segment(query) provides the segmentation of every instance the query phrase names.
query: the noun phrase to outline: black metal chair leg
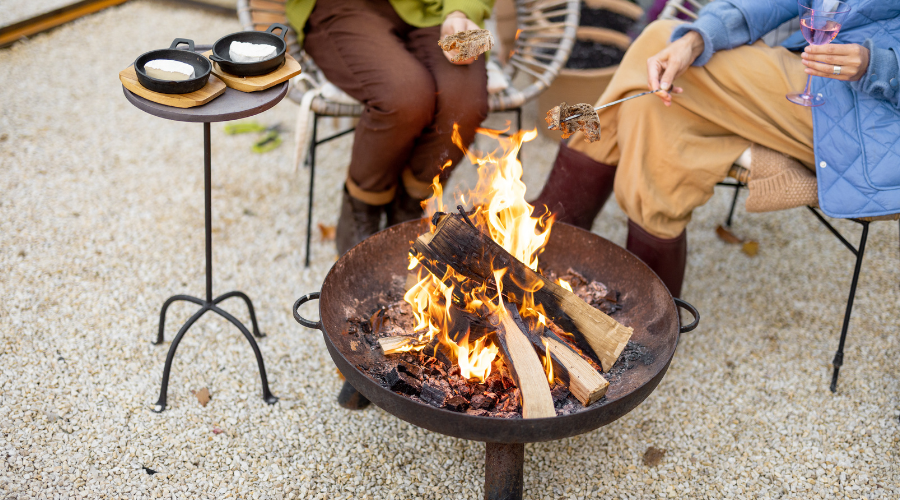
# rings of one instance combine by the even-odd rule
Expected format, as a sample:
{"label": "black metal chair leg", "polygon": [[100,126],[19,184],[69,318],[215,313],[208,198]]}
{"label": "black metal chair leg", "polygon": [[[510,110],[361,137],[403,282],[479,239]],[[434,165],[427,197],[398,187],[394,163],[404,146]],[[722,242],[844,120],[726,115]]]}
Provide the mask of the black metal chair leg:
{"label": "black metal chair leg", "polygon": [[213,300],[213,304],[217,304],[231,297],[240,297],[247,304],[252,326],[252,332],[255,337],[262,338],[266,336],[266,334],[259,331],[259,330],[254,307],[250,298],[242,292],[238,291],[231,291],[220,296]]}
{"label": "black metal chair leg", "polygon": [[838,349],[833,360],[833,375],[830,389],[833,393],[836,392],[836,387],[839,375],[839,371],[842,365],[843,361],[845,342],[849,327],[850,319],[859,276],[864,255],[869,226],[869,222],[863,221],[858,221],[863,227],[861,238],[857,251],[855,267],[845,313],[839,345]]}
{"label": "black metal chair leg", "polygon": [[314,183],[316,156],[316,150],[318,146],[317,135],[317,130],[319,114],[314,112],[313,129],[308,156],[309,174],[308,208],[306,233],[306,243],[305,266],[308,269],[310,265],[310,255],[312,232],[312,215],[313,205]]}
{"label": "black metal chair leg", "polygon": [[726,220],[726,227],[731,227],[732,223],[733,216],[735,211],[737,202],[739,197],[740,190],[742,186],[738,183],[734,188],[734,193],[728,216]]}
{"label": "black metal chair leg", "polygon": [[153,409],[154,412],[160,413],[165,410],[167,398],[167,388],[172,365],[177,348],[182,338],[189,328],[204,314],[211,308],[206,305],[196,312],[180,329],[173,340],[167,355],[162,378],[161,389],[159,398]]}
{"label": "black metal chair leg", "polygon": [[195,297],[184,295],[176,295],[167,299],[161,309],[158,336],[155,342],[152,342],[153,345],[158,345],[164,343],[164,330],[165,318],[168,307],[175,301],[186,301],[194,303],[201,306],[205,305],[204,301]]}
{"label": "black metal chair leg", "polygon": [[269,388],[263,358],[261,352],[256,342],[251,334],[242,323],[233,316],[219,307],[212,305],[210,309],[226,319],[236,326],[244,335],[250,344],[256,358],[260,374],[262,389],[262,395],[265,402],[269,404],[274,404],[280,399],[273,395]]}
{"label": "black metal chair leg", "polygon": [[340,406],[346,409],[355,410],[359,410],[369,406],[370,402],[367,398],[360,393],[348,382],[344,381],[343,385],[338,395],[337,400]]}

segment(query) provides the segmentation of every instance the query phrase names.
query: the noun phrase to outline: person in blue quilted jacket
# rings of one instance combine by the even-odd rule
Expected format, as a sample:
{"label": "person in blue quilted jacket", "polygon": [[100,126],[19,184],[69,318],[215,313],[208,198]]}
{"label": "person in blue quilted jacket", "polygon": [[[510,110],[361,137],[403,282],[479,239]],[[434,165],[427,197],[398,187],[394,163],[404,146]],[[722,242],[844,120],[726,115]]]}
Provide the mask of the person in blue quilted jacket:
{"label": "person in blue quilted jacket", "polygon": [[[547,183],[536,202],[536,213],[549,209],[558,219],[588,228],[612,192],[629,219],[627,246],[659,275],[675,297],[681,294],[687,251],[686,227],[694,209],[711,199],[716,182],[724,180],[734,162],[750,167],[748,210],[762,211],[817,203],[830,217],[884,216],[900,212],[900,2],[880,0],[847,0],[851,9],[836,39],[830,45],[808,46],[799,31],[775,48],[762,43],[761,36],[800,15],[796,0],[716,0],[702,9],[695,23],[660,21],[650,24],[627,51],[619,69],[597,104],[660,88],[659,99],[648,96],[600,111],[601,140],[588,144],[580,132],[562,144]],[[813,108],[796,105],[785,98],[787,93],[803,90],[808,75],[812,75],[811,92],[825,97],[825,105]]]}

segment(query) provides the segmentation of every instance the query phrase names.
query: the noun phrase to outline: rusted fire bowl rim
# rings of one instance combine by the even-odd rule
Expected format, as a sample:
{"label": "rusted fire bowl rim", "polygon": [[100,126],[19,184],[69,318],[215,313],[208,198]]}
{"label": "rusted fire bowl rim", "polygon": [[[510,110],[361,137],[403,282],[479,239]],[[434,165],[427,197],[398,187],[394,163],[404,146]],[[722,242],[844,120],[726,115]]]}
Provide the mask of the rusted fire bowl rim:
{"label": "rusted fire bowl rim", "polygon": [[[380,351],[372,351],[358,338],[347,333],[350,317],[367,317],[386,301],[384,294],[389,291],[403,296],[408,261],[407,252],[413,240],[428,229],[428,222],[424,219],[393,226],[368,238],[340,258],[326,276],[320,293],[312,293],[297,299],[293,309],[294,318],[304,326],[321,330],[331,357],[345,378],[369,400],[389,413],[422,428],[463,439],[501,443],[522,443],[556,440],[578,435],[611,423],[636,407],[656,388],[669,366],[682,332],[692,330],[698,321],[682,328],[675,301],[661,281],[647,266],[628,251],[597,235],[570,225],[558,223],[553,227],[546,251],[541,256],[541,266],[563,274],[570,266],[590,279],[600,280],[621,293],[622,310],[616,313],[616,319],[636,329],[632,339],[647,348],[646,365],[638,362],[611,384],[605,398],[574,414],[540,419],[509,419],[473,416],[427,405],[386,389],[356,366],[371,366],[383,357]],[[302,318],[297,311],[300,304],[319,298],[320,321],[316,322]],[[682,302],[682,306],[694,312],[694,307]]]}

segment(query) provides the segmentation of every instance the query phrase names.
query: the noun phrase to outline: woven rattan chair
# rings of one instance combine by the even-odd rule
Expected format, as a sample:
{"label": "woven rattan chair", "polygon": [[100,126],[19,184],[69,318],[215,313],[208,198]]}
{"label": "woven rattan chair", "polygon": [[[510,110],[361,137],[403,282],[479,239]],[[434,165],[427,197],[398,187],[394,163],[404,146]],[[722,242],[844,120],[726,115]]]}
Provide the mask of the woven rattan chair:
{"label": "woven rattan chair", "polygon": [[[578,0],[514,0],[518,33],[511,55],[502,69],[511,83],[505,90],[489,95],[489,108],[491,112],[514,112],[516,117],[516,129],[521,128],[521,106],[543,92],[550,85],[566,62],[574,44],[580,9]],[[363,104],[331,101],[314,92],[326,81],[313,62],[297,44],[296,34],[292,32],[287,35],[288,53],[300,62],[303,70],[303,79],[293,85],[288,97],[299,104],[308,92],[313,92],[309,105],[313,113],[311,139],[306,160],[310,173],[305,266],[309,266],[312,224],[313,190],[317,147],[325,143],[352,132],[355,128],[350,128],[321,139],[317,137],[319,117],[359,117],[364,109]],[[287,24],[284,0],[238,0],[238,17],[245,30],[264,30],[273,22]],[[516,78],[523,74],[528,78]]]}
{"label": "woven rattan chair", "polygon": [[[810,211],[840,242],[846,246],[855,257],[855,265],[841,331],[839,345],[832,363],[834,367],[830,390],[836,392],[839,371],[843,363],[844,349],[854,300],[868,235],[869,224],[874,221],[900,221],[900,214],[877,217],[850,219],[863,227],[858,245],[854,247],[823,215],[817,207],[807,206]],[[709,0],[669,0],[660,15],[658,19],[675,19],[680,18],[697,19],[697,13]],[[745,188],[750,177],[750,171],[740,165],[732,165],[728,175],[731,180],[718,184],[735,190],[725,224],[727,228],[731,226],[741,188]],[[799,19],[795,19],[780,26],[762,38],[768,45],[776,45],[799,29]]]}

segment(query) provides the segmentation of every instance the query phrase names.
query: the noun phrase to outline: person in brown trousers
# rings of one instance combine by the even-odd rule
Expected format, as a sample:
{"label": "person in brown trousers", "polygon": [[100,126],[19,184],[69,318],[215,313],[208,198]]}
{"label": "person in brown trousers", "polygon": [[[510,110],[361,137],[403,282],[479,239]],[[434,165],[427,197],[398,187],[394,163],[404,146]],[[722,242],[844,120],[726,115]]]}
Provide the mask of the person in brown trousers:
{"label": "person in brown trousers", "polygon": [[450,141],[455,123],[464,143],[469,144],[488,112],[487,78],[484,57],[455,63],[450,62],[451,55],[442,51],[437,42],[441,37],[461,31],[478,28],[491,11],[493,0],[290,0],[286,8],[289,20],[304,41],[304,48],[329,81],[363,104],[365,109],[357,125],[336,233],[337,252],[342,254],[379,229],[383,213],[388,226],[423,216],[421,201],[432,195],[431,182],[439,173],[445,180],[464,153]]}

